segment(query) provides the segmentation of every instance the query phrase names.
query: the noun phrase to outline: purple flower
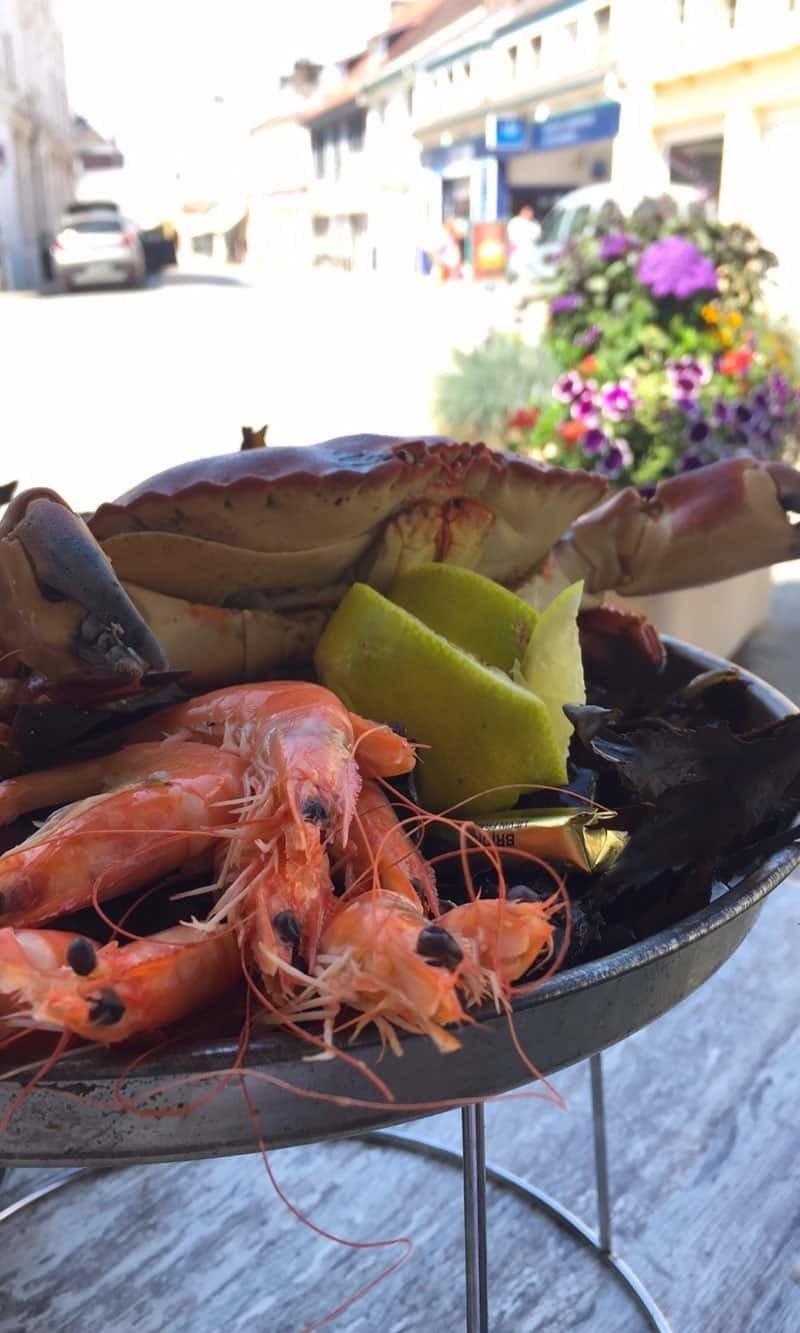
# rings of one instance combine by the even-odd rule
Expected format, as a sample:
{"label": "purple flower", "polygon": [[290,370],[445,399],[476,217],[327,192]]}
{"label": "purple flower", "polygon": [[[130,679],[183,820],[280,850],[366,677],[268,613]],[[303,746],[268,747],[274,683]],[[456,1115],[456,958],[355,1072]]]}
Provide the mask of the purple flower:
{"label": "purple flower", "polygon": [[737,422],[741,425],[746,425],[751,421],[753,414],[751,408],[745,403],[740,403],[736,406],[734,415]]}
{"label": "purple flower", "polygon": [[618,258],[627,253],[628,249],[633,248],[637,239],[619,230],[615,230],[603,237],[600,244],[599,253],[601,259],[606,260]]}
{"label": "purple flower", "polygon": [[633,453],[626,439],[618,438],[609,443],[609,446],[599,462],[603,471],[611,477],[615,476],[625,467],[630,465],[633,461]]}
{"label": "purple flower", "polygon": [[607,438],[603,431],[596,427],[588,429],[582,440],[582,445],[585,451],[592,453],[598,453],[603,449],[607,442]]}
{"label": "purple flower", "polygon": [[596,382],[588,380],[573,401],[570,410],[570,416],[574,419],[584,422],[587,426],[593,427],[599,425],[598,400],[596,389]]}
{"label": "purple flower", "polygon": [[637,488],[640,495],[643,499],[647,500],[654,499],[656,492],[656,486],[654,483],[642,484]]}
{"label": "purple flower", "polygon": [[671,236],[652,243],[641,255],[637,268],[637,277],[642,284],[651,288],[653,295],[660,298],[671,296],[684,300],[700,292],[717,292],[718,286],[716,271],[710,260],[691,242],[680,236]]}
{"label": "purple flower", "polygon": [[681,473],[697,469],[703,466],[705,461],[699,453],[693,450],[687,450],[682,456],[680,460],[678,469]]}
{"label": "purple flower", "polygon": [[592,348],[601,336],[601,328],[596,324],[592,324],[584,331],[575,335],[573,339],[573,344],[580,347],[587,348]]}
{"label": "purple flower", "polygon": [[555,383],[552,391],[553,397],[562,402],[572,402],[582,391],[584,386],[581,376],[576,372],[566,372]]}
{"label": "purple flower", "polygon": [[607,418],[613,421],[620,421],[630,414],[636,406],[636,401],[633,389],[633,382],[628,379],[622,379],[616,383],[610,382],[603,385],[601,395],[603,412]]}
{"label": "purple flower", "polygon": [[689,441],[694,444],[700,444],[705,442],[711,433],[711,429],[707,421],[701,418],[692,423],[687,433]]}
{"label": "purple flower", "polygon": [[693,400],[702,385],[708,382],[711,376],[711,369],[708,364],[687,354],[677,359],[668,359],[665,368],[670,393],[679,405]]}
{"label": "purple flower", "polygon": [[583,296],[579,293],[574,292],[570,293],[566,293],[553,299],[550,304],[549,309],[552,314],[567,313],[571,313],[580,308],[583,303]]}
{"label": "purple flower", "polygon": [[712,412],[715,419],[719,424],[726,424],[730,422],[731,418],[731,409],[729,403],[722,399],[717,399],[713,405]]}

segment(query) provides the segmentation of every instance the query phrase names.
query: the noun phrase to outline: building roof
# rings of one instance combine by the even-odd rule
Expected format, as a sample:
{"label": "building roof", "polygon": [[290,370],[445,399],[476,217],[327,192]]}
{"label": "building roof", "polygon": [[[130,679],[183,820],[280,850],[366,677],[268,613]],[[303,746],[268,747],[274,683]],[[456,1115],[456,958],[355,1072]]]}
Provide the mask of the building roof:
{"label": "building roof", "polygon": [[[399,52],[410,49],[425,35],[429,35],[428,26],[440,10],[449,11],[455,3],[465,12],[480,5],[480,0],[415,0],[400,12],[390,26],[379,33],[368,43],[367,49],[347,62],[348,72],[340,84],[320,100],[313,103],[302,117],[303,123],[308,124],[325,120],[338,111],[355,104],[359,91],[377,77],[384,66],[395,59]],[[449,17],[443,20],[444,25],[453,20]]]}

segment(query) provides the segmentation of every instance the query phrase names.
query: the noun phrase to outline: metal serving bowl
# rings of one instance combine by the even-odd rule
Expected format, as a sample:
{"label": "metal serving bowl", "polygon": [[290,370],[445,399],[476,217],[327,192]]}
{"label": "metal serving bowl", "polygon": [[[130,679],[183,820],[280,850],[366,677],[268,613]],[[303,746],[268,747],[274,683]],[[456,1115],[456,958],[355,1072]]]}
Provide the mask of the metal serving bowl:
{"label": "metal serving bowl", "polygon": [[[225,1039],[168,1044],[133,1068],[130,1051],[86,1049],[61,1060],[20,1105],[0,1140],[0,1165],[98,1165],[180,1160],[254,1151],[256,1144],[253,1121],[238,1074],[223,1084],[221,1076],[235,1061],[235,1043]],[[246,1059],[248,1093],[267,1147],[282,1147],[390,1125],[425,1113],[420,1103],[460,1104],[512,1089],[532,1078],[514,1046],[506,1018],[489,1010],[460,1032],[461,1050],[445,1056],[425,1037],[404,1037],[402,1059],[382,1054],[378,1039],[367,1035],[349,1049],[377,1072],[394,1093],[395,1103],[386,1103],[364,1075],[342,1059],[308,1060],[309,1047],[279,1031],[252,1038]],[[794,846],[770,857],[707,907],[678,924],[607,957],[562,971],[515,1005],[516,1037],[539,1071],[549,1074],[609,1047],[668,1011],[704,983],[734,952],[752,928],[765,898],[800,862],[800,848]],[[749,685],[752,726],[798,711],[790,701],[756,676],[740,672]],[[668,638],[669,669],[677,685],[726,662]],[[0,1080],[0,1118],[31,1075],[29,1071]],[[166,1115],[139,1114],[114,1104],[120,1090],[144,1111],[173,1111]],[[193,1109],[185,1109],[217,1085],[217,1095]]]}

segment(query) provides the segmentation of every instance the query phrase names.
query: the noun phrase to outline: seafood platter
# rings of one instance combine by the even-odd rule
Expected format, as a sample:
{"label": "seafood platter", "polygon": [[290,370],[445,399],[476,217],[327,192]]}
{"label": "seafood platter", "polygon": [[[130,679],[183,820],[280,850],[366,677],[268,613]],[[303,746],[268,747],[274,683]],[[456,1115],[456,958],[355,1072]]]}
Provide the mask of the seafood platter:
{"label": "seafood platter", "polygon": [[455,441],[362,435],[302,447],[256,447],[175,467],[82,517],[46,488],[8,495],[0,532],[0,1162],[96,1164],[208,1156],[338,1136],[509,1091],[607,1047],[665,1012],[706,980],[743,941],[768,893],[800,862],[794,826],[800,789],[800,717],[790,702],[750,674],[660,634],[640,615],[602,600],[708,583],[799,555],[800,475],[787,465],[732,458],[660,484],[649,497],[632,488],[608,494],[602,478]]}

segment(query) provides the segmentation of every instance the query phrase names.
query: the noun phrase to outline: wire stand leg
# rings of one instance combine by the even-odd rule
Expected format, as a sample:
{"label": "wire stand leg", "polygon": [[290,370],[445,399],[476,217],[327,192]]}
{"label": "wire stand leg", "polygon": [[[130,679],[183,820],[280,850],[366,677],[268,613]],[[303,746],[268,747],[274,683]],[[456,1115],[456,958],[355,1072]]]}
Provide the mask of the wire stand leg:
{"label": "wire stand leg", "polygon": [[598,1215],[598,1247],[603,1255],[608,1257],[612,1251],[611,1206],[609,1186],[606,1127],[603,1081],[602,1056],[597,1054],[590,1057],[590,1065],[595,1171]]}
{"label": "wire stand leg", "polygon": [[488,1307],[485,1135],[483,1104],[470,1104],[461,1109],[462,1135],[462,1164],[464,1203],[465,1271],[467,1316],[466,1325],[467,1333],[489,1333]]}

